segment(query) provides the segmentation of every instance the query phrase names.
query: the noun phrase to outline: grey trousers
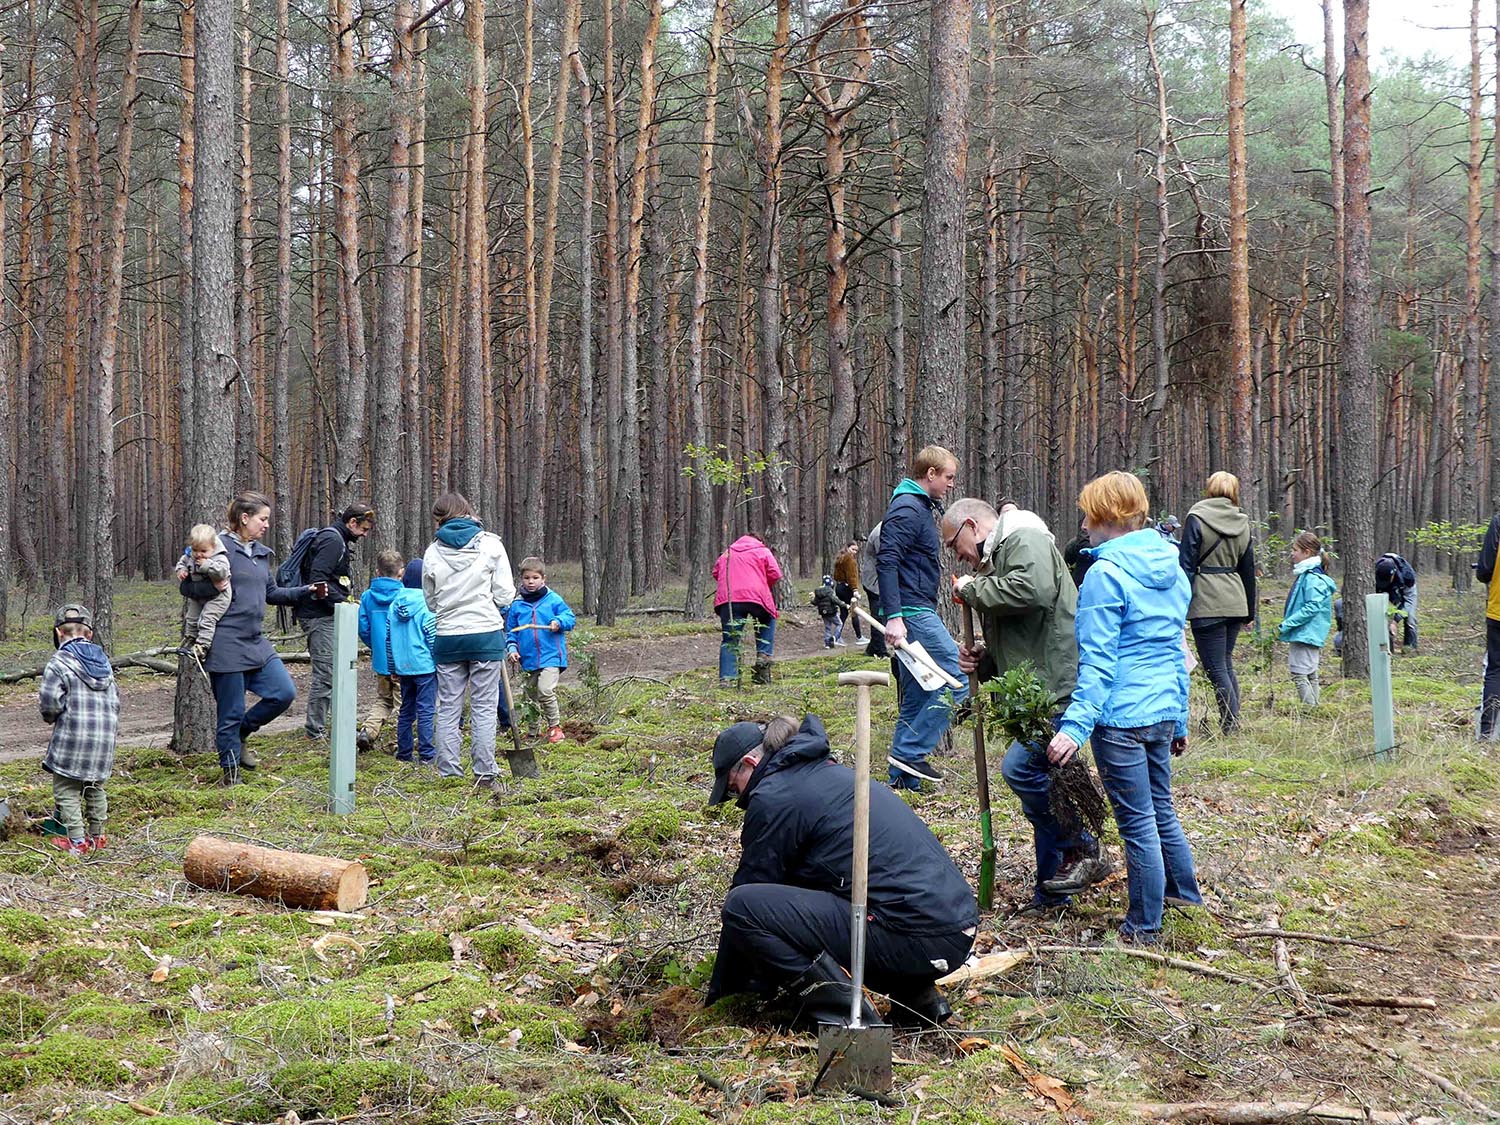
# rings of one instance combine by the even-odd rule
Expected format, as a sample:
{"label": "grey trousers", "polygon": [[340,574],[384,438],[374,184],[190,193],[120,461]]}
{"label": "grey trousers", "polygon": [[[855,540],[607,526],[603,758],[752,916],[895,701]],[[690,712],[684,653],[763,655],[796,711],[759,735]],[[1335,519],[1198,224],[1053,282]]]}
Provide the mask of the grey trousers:
{"label": "grey trousers", "polygon": [[333,618],[329,616],[298,620],[306,637],[311,664],[311,681],[309,689],[305,725],[306,734],[311,737],[320,737],[326,734],[331,703],[334,625]]}
{"label": "grey trousers", "polygon": [[478,778],[493,778],[497,772],[495,753],[502,660],[437,663],[436,760],[439,776],[464,776],[461,758],[462,731],[461,724],[465,693],[468,695],[471,720],[470,757],[474,775]]}
{"label": "grey trousers", "polygon": [[1301,702],[1306,705],[1318,705],[1320,696],[1320,687],[1318,673],[1321,657],[1321,649],[1310,645],[1294,642],[1290,644],[1289,668]]}
{"label": "grey trousers", "polygon": [[77,841],[89,836],[102,836],[106,827],[108,806],[104,782],[83,782],[53,774],[53,792],[58,818],[67,830],[70,839]]}

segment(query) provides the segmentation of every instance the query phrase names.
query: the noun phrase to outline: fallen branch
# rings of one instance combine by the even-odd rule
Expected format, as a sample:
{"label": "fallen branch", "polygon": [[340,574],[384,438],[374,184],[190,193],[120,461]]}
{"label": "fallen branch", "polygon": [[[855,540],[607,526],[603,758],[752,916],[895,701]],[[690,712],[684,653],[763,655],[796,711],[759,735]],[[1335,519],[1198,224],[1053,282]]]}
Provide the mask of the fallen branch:
{"label": "fallen branch", "polygon": [[1381,1046],[1360,1035],[1354,1035],[1355,1041],[1373,1053],[1385,1055],[1417,1073],[1471,1111],[1491,1120],[1500,1120],[1500,1114],[1481,1101],[1459,1088],[1450,1080],[1435,1072],[1428,1070],[1391,1048]]}
{"label": "fallen branch", "polygon": [[1274,1102],[1225,1102],[1204,1101],[1187,1103],[1119,1103],[1109,1106],[1131,1120],[1173,1122],[1189,1125],[1275,1125],[1282,1122],[1313,1123],[1357,1122],[1378,1125],[1434,1125],[1441,1120],[1435,1117],[1412,1117],[1401,1112],[1376,1110],[1316,1101]]}
{"label": "fallen branch", "polygon": [[1261,929],[1243,929],[1229,932],[1228,936],[1235,938],[1268,938],[1300,940],[1355,947],[1383,953],[1398,953],[1402,951],[1396,947],[1364,941],[1359,939],[1346,938],[1301,931],[1288,931],[1271,926]]}
{"label": "fallen branch", "polygon": [[1015,966],[1029,959],[1030,953],[1024,950],[992,953],[978,959],[973,964],[966,964],[934,982],[945,987],[979,980],[1003,974]]}
{"label": "fallen branch", "polygon": [[1494,934],[1454,933],[1447,936],[1459,940],[1494,943],[1500,942],[1500,935]]}
{"label": "fallen branch", "polygon": [[[1291,996],[1298,1012],[1307,1012],[1310,1006],[1308,996],[1296,979],[1292,968],[1286,939],[1281,936],[1276,936],[1273,945],[1273,957],[1277,975]],[[1266,924],[1269,932],[1280,935],[1278,915],[1273,912],[1267,915]]]}
{"label": "fallen branch", "polygon": [[1319,994],[1316,999],[1326,1004],[1339,1007],[1366,1007],[1404,1009],[1437,1010],[1437,1000],[1427,997],[1358,995],[1348,994]]}
{"label": "fallen branch", "polygon": [[1223,980],[1229,983],[1263,989],[1270,982],[1237,974],[1206,964],[1174,957],[1142,949],[1112,946],[1044,945],[1031,947],[1032,953],[1075,953],[1087,955],[1105,955],[1116,954],[1161,964],[1173,968]]}

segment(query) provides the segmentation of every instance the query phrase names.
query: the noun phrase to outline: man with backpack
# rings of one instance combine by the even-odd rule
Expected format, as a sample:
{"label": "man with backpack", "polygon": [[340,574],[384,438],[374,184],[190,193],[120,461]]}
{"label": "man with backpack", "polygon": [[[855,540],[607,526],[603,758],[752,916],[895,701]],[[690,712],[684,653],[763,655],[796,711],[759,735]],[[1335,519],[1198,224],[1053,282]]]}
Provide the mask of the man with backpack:
{"label": "man with backpack", "polygon": [[295,608],[294,614],[306,637],[312,672],[305,723],[305,734],[310,739],[325,738],[332,692],[333,642],[333,606],[348,599],[351,595],[350,560],[352,549],[374,527],[375,511],[367,505],[351,504],[338,513],[338,522],[323,528],[306,530],[300,533],[286,561],[278,572],[279,582],[283,571],[297,585],[327,584],[327,599],[301,601]]}
{"label": "man with backpack", "polygon": [[1385,593],[1396,612],[1396,616],[1402,623],[1402,647],[1415,653],[1418,647],[1417,608],[1418,600],[1415,569],[1403,556],[1394,552],[1388,552],[1377,559],[1375,566],[1375,592]]}

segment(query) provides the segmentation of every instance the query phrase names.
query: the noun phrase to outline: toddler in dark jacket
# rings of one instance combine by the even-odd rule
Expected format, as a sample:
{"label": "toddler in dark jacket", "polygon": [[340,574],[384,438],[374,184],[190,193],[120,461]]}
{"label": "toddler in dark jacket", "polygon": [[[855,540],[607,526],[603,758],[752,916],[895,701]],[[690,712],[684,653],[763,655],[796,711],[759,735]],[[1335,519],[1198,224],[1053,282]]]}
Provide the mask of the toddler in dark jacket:
{"label": "toddler in dark jacket", "polygon": [[813,593],[810,600],[823,622],[825,631],[825,648],[843,647],[845,643],[839,636],[839,606],[832,577],[828,575],[824,575],[820,586]]}

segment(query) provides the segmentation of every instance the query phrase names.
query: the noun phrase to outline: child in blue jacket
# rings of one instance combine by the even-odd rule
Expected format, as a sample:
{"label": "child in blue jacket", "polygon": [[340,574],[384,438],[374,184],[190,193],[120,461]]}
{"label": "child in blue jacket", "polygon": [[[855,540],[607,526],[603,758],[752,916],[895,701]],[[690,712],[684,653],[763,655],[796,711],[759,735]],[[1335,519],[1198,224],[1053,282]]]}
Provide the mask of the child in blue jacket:
{"label": "child in blue jacket", "polygon": [[400,687],[400,709],[397,722],[397,761],[412,761],[414,724],[416,728],[416,746],[421,763],[429,763],[435,760],[434,735],[437,683],[433,646],[436,635],[436,617],[428,607],[422,589],[422,560],[413,558],[406,566],[402,576],[401,585],[387,612],[387,643],[391,670]]}
{"label": "child in blue jacket", "polygon": [[1289,669],[1302,703],[1311,706],[1319,703],[1319,669],[1322,649],[1332,625],[1335,582],[1326,572],[1327,558],[1319,538],[1310,531],[1304,530],[1294,539],[1291,554],[1295,579],[1286,599],[1279,637],[1290,644]]}
{"label": "child in blue jacket", "polygon": [[360,598],[357,625],[359,639],[370,648],[372,669],[376,678],[377,690],[376,697],[357,734],[357,749],[362,752],[371,749],[385,724],[398,709],[397,686],[390,666],[387,638],[387,624],[390,605],[402,588],[400,578],[404,562],[401,553],[390,549],[379,552],[376,562],[377,575]]}
{"label": "child in blue jacket", "polygon": [[556,688],[561,671],[568,666],[565,633],[575,628],[575,614],[562,598],[547,587],[543,560],[533,556],[523,559],[520,565],[520,588],[506,615],[508,657],[512,664],[520,666],[527,676],[527,696],[539,705],[548,726],[547,740],[554,744],[563,740]]}

